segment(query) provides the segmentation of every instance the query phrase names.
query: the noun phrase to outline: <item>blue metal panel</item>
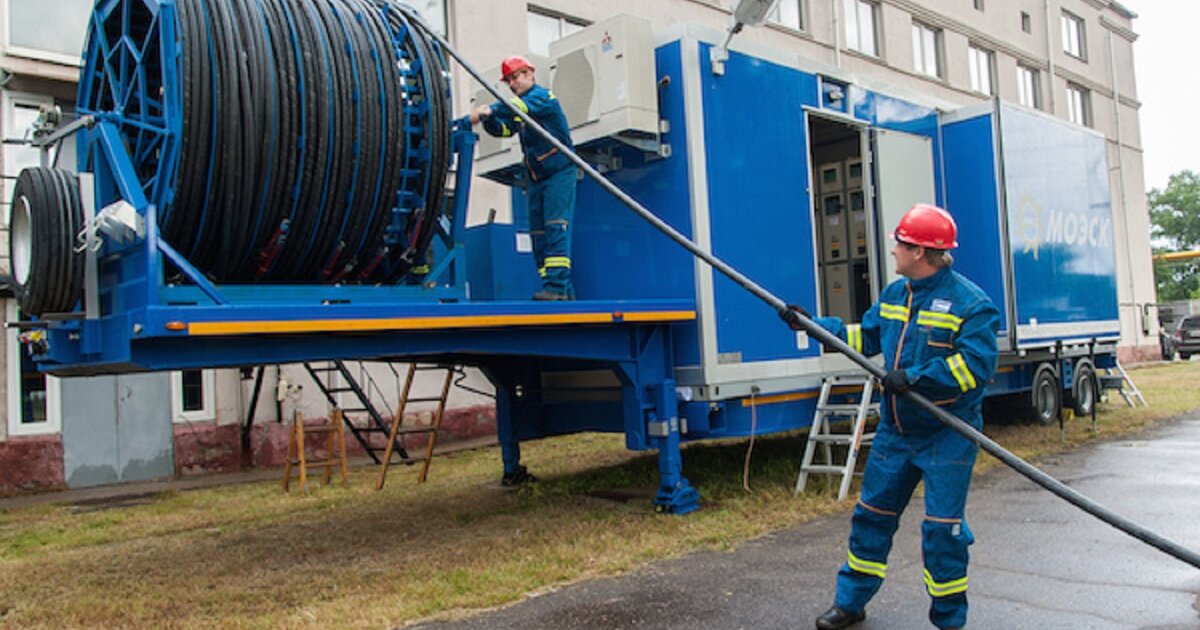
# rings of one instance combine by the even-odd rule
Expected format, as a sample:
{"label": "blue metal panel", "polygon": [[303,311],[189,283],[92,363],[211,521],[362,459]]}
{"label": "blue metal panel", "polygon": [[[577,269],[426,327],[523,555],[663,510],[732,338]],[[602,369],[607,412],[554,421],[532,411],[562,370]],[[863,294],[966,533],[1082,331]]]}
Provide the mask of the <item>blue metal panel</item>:
{"label": "blue metal panel", "polygon": [[1001,109],[1000,122],[1011,253],[1016,293],[1017,320],[1020,325],[1104,321],[1113,321],[1113,332],[1119,333],[1115,254],[1105,139],[1095,134],[1042,115],[1006,106]]}
{"label": "blue metal panel", "polygon": [[998,196],[996,152],[992,115],[986,114],[977,117],[945,124],[942,129],[946,199],[946,206],[958,223],[960,248],[954,252],[956,269],[981,287],[1001,309],[1001,332],[1009,331],[1008,310],[1002,306],[1008,303],[1003,261],[1005,256],[1002,241],[1000,200]]}
{"label": "blue metal panel", "polygon": [[[707,46],[701,46],[700,79],[702,83],[712,252],[772,292],[816,304],[811,198],[805,184],[808,180],[807,132],[802,105],[817,106],[817,82],[815,76],[733,52],[722,76],[712,74]],[[719,274],[713,279],[718,353],[740,353],[740,362],[799,358],[820,353],[815,345],[803,351],[796,348],[795,335],[779,323],[777,315],[752,295]]]}

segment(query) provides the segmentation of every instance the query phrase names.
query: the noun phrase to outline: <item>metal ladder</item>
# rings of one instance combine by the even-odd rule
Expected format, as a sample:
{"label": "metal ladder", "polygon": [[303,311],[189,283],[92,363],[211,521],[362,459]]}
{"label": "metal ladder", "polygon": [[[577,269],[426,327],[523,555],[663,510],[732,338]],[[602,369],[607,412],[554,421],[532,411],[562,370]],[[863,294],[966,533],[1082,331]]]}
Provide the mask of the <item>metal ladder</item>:
{"label": "metal ladder", "polygon": [[1144,406],[1148,406],[1147,402],[1119,361],[1114,361],[1114,367],[1104,368],[1104,374],[1098,377],[1101,393],[1110,389],[1116,389],[1125,401],[1129,407],[1136,407],[1139,402]]}
{"label": "metal ladder", "polygon": [[[810,474],[841,475],[838,498],[841,502],[848,493],[861,447],[870,444],[875,434],[865,432],[866,420],[873,414],[877,416],[879,412],[879,403],[872,400],[876,381],[871,375],[840,375],[826,378],[823,382],[802,460],[795,490],[796,495],[803,492]],[[831,403],[830,398],[835,395],[848,394],[858,392],[859,400],[855,403]],[[834,420],[852,419],[849,433],[834,432],[833,428]],[[835,462],[834,446],[846,446],[846,457],[842,463]],[[824,463],[813,463],[819,447]]]}
{"label": "metal ladder", "polygon": [[[403,447],[398,442],[399,436],[417,433],[429,433],[425,449],[425,454],[422,460],[422,467],[418,477],[418,483],[424,483],[426,480],[438,434],[441,424],[453,376],[456,371],[456,366],[438,364],[422,365],[414,362],[410,364],[397,408],[392,421],[385,453],[376,486],[376,490],[381,490],[384,486],[393,450],[398,448],[403,453]],[[445,371],[439,397],[410,398],[412,387],[417,373],[427,371]],[[429,427],[414,427],[402,428],[402,422],[406,408],[409,403],[434,403],[438,403]]]}
{"label": "metal ladder", "polygon": [[[367,390],[361,385],[343,361],[335,360],[323,364],[303,363],[304,367],[332,406],[341,410],[347,428],[376,464],[382,463],[379,453],[386,450],[386,446],[379,446],[370,439],[375,434],[386,436],[391,432],[389,424],[372,402]],[[360,426],[352,422],[351,414],[365,414],[368,420],[367,426]],[[352,394],[355,400],[352,406],[344,406],[338,399],[339,394]],[[408,453],[401,447],[394,450],[401,461],[412,463]],[[333,383],[333,374],[339,374],[345,385],[338,386]]]}

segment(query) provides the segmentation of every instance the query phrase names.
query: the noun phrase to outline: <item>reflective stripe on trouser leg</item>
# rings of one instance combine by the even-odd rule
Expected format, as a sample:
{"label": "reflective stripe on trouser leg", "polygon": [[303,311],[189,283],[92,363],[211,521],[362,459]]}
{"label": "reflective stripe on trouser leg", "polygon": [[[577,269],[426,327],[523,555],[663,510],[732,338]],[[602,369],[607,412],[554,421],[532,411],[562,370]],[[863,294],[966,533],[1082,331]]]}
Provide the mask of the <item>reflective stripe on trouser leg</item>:
{"label": "reflective stripe on trouser leg", "polygon": [[909,462],[908,449],[902,444],[892,444],[900,438],[880,435],[876,439],[868,456],[860,503],[855,507],[846,562],[838,573],[835,606],[853,612],[862,611],[881,585],[886,573],[886,564],[900,516],[920,479],[919,470]]}
{"label": "reflective stripe on trouser leg", "polygon": [[576,194],[576,169],[568,168],[554,174],[542,182],[545,238],[543,263],[546,269],[546,274],[543,280],[545,290],[574,297],[574,291],[571,279],[571,263],[573,219]]}
{"label": "reflective stripe on trouser leg", "polygon": [[963,518],[973,465],[979,448],[965,438],[945,428],[922,453],[920,464],[924,473],[926,518],[922,526],[922,545],[925,569],[925,585],[931,597],[929,617],[934,625],[941,628],[963,627],[967,621],[968,605],[967,601],[969,546],[974,540],[971,530]]}

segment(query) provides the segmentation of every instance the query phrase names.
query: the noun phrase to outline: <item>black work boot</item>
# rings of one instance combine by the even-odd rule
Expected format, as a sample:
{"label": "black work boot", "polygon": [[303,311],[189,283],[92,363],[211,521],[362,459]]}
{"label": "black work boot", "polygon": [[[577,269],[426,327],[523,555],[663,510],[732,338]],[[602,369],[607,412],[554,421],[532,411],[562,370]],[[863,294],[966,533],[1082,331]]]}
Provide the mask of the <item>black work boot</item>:
{"label": "black work boot", "polygon": [[501,482],[501,486],[506,487],[513,487],[522,485],[535,480],[534,476],[528,473],[527,468],[522,464],[516,472],[503,474]]}
{"label": "black work boot", "polygon": [[864,620],[866,616],[865,611],[851,612],[841,609],[835,605],[815,620],[817,630],[838,630],[852,626]]}

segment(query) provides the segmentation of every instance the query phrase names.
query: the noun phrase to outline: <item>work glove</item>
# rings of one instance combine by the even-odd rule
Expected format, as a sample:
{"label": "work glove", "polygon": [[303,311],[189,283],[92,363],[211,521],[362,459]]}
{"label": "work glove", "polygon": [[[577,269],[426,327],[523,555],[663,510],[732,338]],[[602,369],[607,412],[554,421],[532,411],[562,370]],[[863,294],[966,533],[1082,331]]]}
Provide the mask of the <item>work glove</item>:
{"label": "work glove", "polygon": [[886,374],[882,380],[883,389],[885,393],[896,396],[901,395],[909,389],[909,382],[905,369],[893,369]]}
{"label": "work glove", "polygon": [[807,310],[797,305],[788,304],[786,310],[779,311],[780,316],[790,328],[796,331],[801,331],[805,329],[796,321],[791,317],[791,313],[794,312],[806,318],[811,319],[811,316]]}

